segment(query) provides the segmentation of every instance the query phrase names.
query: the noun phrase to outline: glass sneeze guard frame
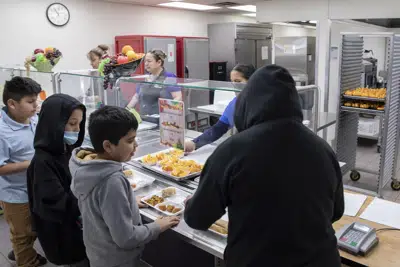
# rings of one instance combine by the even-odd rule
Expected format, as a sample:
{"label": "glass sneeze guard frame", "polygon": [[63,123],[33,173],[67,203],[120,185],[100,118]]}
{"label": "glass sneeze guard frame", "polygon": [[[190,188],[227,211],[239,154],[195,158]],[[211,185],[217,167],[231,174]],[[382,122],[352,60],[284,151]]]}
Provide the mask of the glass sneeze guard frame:
{"label": "glass sneeze guard frame", "polygon": [[[27,77],[28,77],[34,80],[39,83],[46,92],[49,95],[57,93],[56,76],[57,78],[58,72],[44,72],[38,71],[34,69],[27,71],[25,67],[20,66],[12,67],[4,66],[0,66],[0,73],[3,72],[10,72],[10,76],[9,79],[11,79],[16,76]],[[7,79],[3,80],[0,80],[0,85],[4,85],[3,84]]]}
{"label": "glass sneeze guard frame", "polygon": [[[122,77],[117,80],[114,88],[116,94],[120,94],[120,84],[123,83],[148,84],[152,84],[156,85],[163,86],[179,87],[183,89],[190,89],[210,91],[221,91],[239,93],[243,90],[246,84],[242,83],[236,83],[224,81],[204,80],[198,79],[178,78],[172,77],[168,77],[161,81],[150,81],[147,79],[148,75],[139,75],[141,76],[126,77]],[[316,134],[318,132],[319,112],[319,104],[320,90],[318,86],[314,85],[309,85],[305,86],[296,86],[299,93],[313,92],[314,96],[314,107],[313,118],[314,122],[311,127]],[[118,95],[115,99],[121,99]]]}

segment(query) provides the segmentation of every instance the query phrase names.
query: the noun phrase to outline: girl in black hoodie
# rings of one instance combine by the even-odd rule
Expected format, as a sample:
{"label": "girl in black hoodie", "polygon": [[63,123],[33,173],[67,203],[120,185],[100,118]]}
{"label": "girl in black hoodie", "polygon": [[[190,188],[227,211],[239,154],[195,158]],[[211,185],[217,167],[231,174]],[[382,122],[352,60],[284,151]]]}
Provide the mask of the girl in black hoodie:
{"label": "girl in black hoodie", "polygon": [[87,266],[85,250],[82,234],[78,221],[80,214],[77,201],[70,189],[71,177],[68,165],[72,150],[81,145],[84,138],[85,128],[86,109],[80,102],[70,96],[62,94],[55,94],[46,99],[42,105],[34,141],[35,154],[27,171],[27,178],[29,202],[32,215],[33,225],[39,240],[48,260],[53,263],[59,265]]}

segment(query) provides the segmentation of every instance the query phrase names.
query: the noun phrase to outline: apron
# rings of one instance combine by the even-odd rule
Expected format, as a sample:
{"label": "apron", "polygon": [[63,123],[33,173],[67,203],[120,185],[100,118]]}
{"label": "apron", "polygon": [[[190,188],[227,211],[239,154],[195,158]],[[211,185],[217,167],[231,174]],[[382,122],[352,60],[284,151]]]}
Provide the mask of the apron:
{"label": "apron", "polygon": [[[172,95],[165,90],[166,86],[161,85],[157,84],[141,84],[140,87],[139,99],[140,109],[140,114],[143,116],[157,114],[159,114],[159,107],[158,102],[159,98],[172,99]],[[158,77],[156,77],[154,81],[161,82],[165,81],[165,71],[163,70]]]}

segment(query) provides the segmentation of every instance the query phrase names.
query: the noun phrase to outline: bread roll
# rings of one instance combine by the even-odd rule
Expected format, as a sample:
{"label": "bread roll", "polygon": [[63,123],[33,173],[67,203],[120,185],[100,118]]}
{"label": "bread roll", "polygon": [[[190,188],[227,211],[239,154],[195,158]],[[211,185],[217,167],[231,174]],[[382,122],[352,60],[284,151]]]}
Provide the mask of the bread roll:
{"label": "bread roll", "polygon": [[222,227],[219,226],[215,224],[214,224],[209,228],[221,234],[226,235],[228,234],[228,231]]}
{"label": "bread roll", "polygon": [[226,229],[227,231],[228,227],[228,222],[225,221],[220,219],[221,220],[218,220],[214,223],[217,225],[221,227]]}
{"label": "bread roll", "polygon": [[162,192],[162,197],[165,198],[172,196],[176,194],[176,189],[174,187],[170,187],[170,188],[163,189]]}
{"label": "bread roll", "polygon": [[133,177],[133,175],[134,175],[132,170],[124,170],[123,172],[126,177]]}

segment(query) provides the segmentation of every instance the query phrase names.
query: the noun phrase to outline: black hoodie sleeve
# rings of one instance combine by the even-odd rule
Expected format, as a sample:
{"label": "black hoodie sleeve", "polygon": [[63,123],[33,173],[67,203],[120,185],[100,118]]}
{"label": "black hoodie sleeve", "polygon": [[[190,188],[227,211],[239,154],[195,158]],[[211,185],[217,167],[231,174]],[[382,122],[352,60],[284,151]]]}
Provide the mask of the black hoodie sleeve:
{"label": "black hoodie sleeve", "polygon": [[201,175],[199,186],[192,198],[187,202],[184,215],[184,218],[186,222],[191,228],[201,230],[207,230],[211,225],[225,214],[225,210],[228,204],[228,193],[225,185],[229,183],[226,179],[226,170],[230,168],[224,168],[220,166],[226,166],[224,163],[224,155],[221,155],[221,150],[217,149],[209,158],[206,163]]}
{"label": "black hoodie sleeve", "polygon": [[77,202],[77,200],[70,190],[68,192],[62,185],[58,176],[59,174],[54,164],[45,160],[37,161],[31,165],[29,170],[32,181],[33,189],[33,196],[31,205],[33,206],[33,212],[45,220],[61,223],[68,217],[77,218],[80,214]]}
{"label": "black hoodie sleeve", "polygon": [[333,223],[337,221],[343,216],[345,207],[344,200],[344,193],[342,177],[341,169],[337,159],[334,156],[335,172],[336,170],[337,185],[336,189],[334,193],[334,212],[332,220],[332,224]]}

